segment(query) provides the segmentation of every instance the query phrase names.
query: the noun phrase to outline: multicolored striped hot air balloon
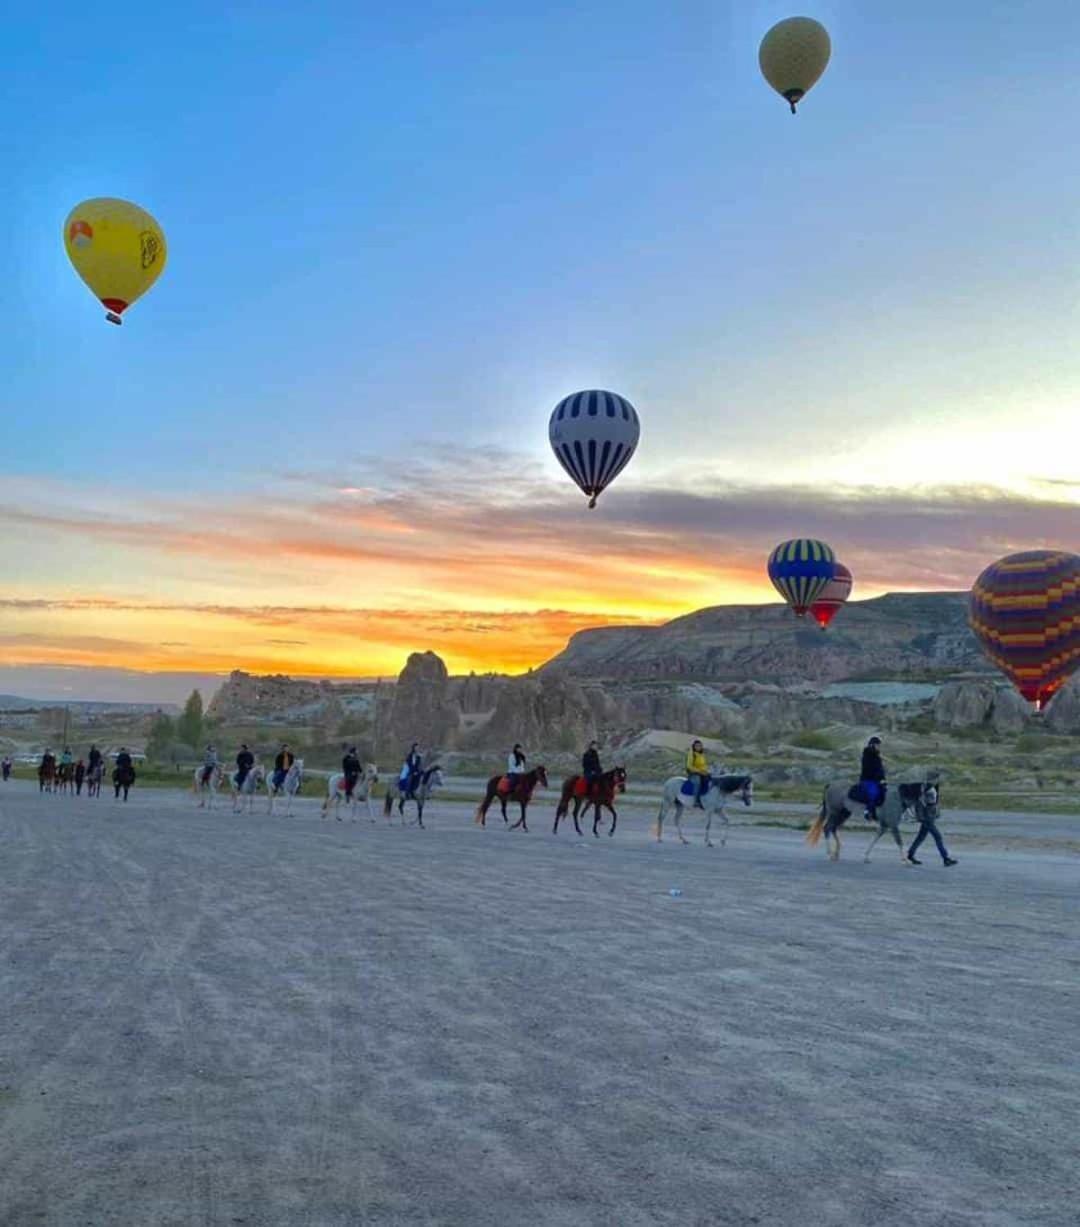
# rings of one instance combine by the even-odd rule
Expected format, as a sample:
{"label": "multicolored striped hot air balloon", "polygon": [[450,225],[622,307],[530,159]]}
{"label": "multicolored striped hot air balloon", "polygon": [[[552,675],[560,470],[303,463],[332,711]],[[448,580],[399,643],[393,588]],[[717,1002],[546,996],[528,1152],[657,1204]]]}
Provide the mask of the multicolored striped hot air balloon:
{"label": "multicolored striped hot air balloon", "polygon": [[1024,698],[1032,702],[1038,712],[1080,665],[1080,557],[1064,551],[1044,549],[1015,554],[1003,558],[983,570],[970,594],[969,623],[989,659],[1008,676]]}
{"label": "multicolored striped hot air balloon", "polygon": [[590,500],[589,507],[594,508],[599,495],[624,468],[633,455],[640,437],[640,420],[634,407],[622,396],[604,390],[586,390],[567,396],[554,408],[549,423],[549,441],[559,463]]}
{"label": "multicolored striped hot air balloon", "polygon": [[835,574],[835,553],[826,543],[812,539],[793,539],[776,546],[769,559],[768,572],[771,582],[799,617],[803,617]]}
{"label": "multicolored striped hot air balloon", "polygon": [[827,628],[848,599],[853,588],[853,578],[849,569],[838,561],[835,565],[833,578],[826,584],[817,598],[810,606],[809,612],[823,630]]}

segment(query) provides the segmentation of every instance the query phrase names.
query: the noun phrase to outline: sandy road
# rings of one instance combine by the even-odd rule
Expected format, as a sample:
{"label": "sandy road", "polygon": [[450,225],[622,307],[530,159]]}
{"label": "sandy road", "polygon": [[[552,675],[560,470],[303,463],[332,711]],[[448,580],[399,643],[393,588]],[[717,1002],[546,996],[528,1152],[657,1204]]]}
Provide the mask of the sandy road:
{"label": "sandy road", "polygon": [[6,1227],[155,1227],[159,1225],[604,1224],[1075,1224],[1080,1191],[1075,1107],[1080,1100],[1080,913],[1075,856],[967,851],[959,868],[902,869],[888,853],[864,867],[849,840],[850,859],[832,867],[791,832],[739,828],[725,850],[650,844],[644,810],[624,812],[616,840],[550,836],[549,803],[527,837],[473,826],[466,806],[435,803],[427,832],[320,820],[311,801],[292,819],[199,812],[180,794],[136,792],[128,806],[42,797],[19,784],[0,792],[0,1222]]}

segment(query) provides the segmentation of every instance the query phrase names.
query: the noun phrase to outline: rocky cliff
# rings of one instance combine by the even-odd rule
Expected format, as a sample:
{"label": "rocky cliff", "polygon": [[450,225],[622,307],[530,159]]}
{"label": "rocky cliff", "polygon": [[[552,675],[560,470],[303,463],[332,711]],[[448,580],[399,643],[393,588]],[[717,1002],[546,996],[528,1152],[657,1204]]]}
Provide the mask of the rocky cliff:
{"label": "rocky cliff", "polygon": [[966,624],[967,596],[963,593],[891,594],[848,606],[825,633],[812,622],[795,619],[785,606],[715,606],[652,628],[602,628],[576,633],[564,651],[545,665],[542,672],[559,671],[575,677],[629,680],[670,680],[687,679],[733,682],[752,680],[782,684],[810,682],[820,684],[856,677],[946,676],[960,671],[990,672]]}

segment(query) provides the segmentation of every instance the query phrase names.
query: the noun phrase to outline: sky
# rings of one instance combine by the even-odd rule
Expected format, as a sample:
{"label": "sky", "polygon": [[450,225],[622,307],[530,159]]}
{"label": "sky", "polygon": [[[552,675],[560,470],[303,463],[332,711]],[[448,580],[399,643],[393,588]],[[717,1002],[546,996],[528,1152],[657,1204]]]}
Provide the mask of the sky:
{"label": "sky", "polygon": [[[830,68],[793,117],[757,72],[757,42],[791,8],[771,1],[526,3],[131,5],[120,1],[92,15],[72,3],[21,6],[0,31],[5,83],[0,149],[7,172],[2,407],[0,690],[54,697],[173,699],[189,676],[212,677],[236,668],[330,677],[393,675],[411,650],[436,649],[454,671],[523,670],[550,657],[581,627],[666,619],[706,605],[777,600],[763,569],[768,550],[786,536],[822,535],[855,573],[857,598],[897,589],[964,588],[999,554],[1044,545],[1080,549],[1078,279],[1080,170],[1062,50],[1080,41],[1080,8],[1064,0],[1025,3],[830,0],[798,9],[826,23],[834,43]],[[61,222],[79,199],[124,196],[153,211],[169,238],[169,267],[115,329],[66,262]],[[582,387],[609,387],[633,401],[643,421],[639,453],[592,513],[549,454],[545,424],[558,399]]]}

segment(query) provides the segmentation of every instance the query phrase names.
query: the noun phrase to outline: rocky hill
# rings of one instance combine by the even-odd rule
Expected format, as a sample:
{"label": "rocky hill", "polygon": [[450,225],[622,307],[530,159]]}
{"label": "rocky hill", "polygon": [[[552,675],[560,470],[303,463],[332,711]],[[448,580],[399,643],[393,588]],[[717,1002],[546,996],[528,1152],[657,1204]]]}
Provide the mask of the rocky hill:
{"label": "rocky hill", "polygon": [[806,683],[820,684],[854,678],[947,677],[961,672],[991,673],[966,624],[967,594],[961,592],[892,594],[848,605],[826,633],[809,620],[799,621],[783,605],[710,607],[657,627],[585,629],[572,637],[566,649],[543,667],[542,673],[560,672],[578,678],[632,681],[693,679],[729,682]]}

